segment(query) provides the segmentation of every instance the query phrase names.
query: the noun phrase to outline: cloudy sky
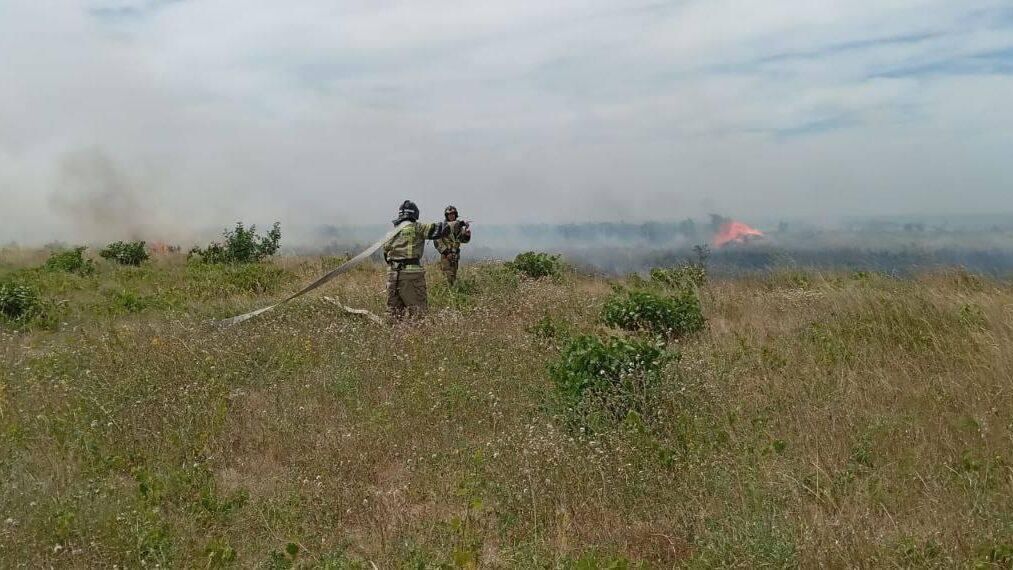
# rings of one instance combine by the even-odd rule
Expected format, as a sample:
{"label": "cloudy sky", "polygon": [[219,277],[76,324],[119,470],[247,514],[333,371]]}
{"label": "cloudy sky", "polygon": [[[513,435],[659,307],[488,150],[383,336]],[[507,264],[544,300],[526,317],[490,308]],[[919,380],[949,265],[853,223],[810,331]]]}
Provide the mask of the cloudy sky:
{"label": "cloudy sky", "polygon": [[674,219],[717,211],[740,217],[1013,212],[1013,5],[1007,0],[552,0],[470,1],[312,0],[0,0],[0,240],[32,241],[51,237],[103,239],[124,231],[166,234],[222,226],[238,219],[293,227],[387,221],[402,198],[413,198],[434,218],[449,201],[482,222]]}

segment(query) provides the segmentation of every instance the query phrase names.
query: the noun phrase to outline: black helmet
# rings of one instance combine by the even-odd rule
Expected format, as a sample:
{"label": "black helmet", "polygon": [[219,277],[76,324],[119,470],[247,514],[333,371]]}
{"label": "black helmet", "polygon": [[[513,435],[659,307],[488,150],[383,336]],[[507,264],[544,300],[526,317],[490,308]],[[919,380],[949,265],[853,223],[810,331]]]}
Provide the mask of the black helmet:
{"label": "black helmet", "polygon": [[415,222],[414,221],[418,221],[420,212],[418,206],[413,202],[409,200],[405,200],[401,205],[398,212],[398,216],[394,223],[395,225],[406,220]]}
{"label": "black helmet", "polygon": [[445,209],[445,220],[449,220],[449,216],[451,213],[459,217],[459,215],[458,211],[455,206],[451,205],[448,205]]}

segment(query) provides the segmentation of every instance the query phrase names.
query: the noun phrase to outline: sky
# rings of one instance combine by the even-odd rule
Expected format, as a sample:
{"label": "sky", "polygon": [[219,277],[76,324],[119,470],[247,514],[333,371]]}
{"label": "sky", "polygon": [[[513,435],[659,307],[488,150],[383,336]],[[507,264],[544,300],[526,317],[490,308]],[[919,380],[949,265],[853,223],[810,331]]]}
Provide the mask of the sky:
{"label": "sky", "polygon": [[134,237],[180,239],[241,220],[306,233],[322,224],[359,225],[389,222],[402,199],[416,200],[425,218],[437,218],[449,202],[478,223],[674,220],[716,212],[737,217],[836,219],[841,216],[1013,212],[1013,5],[1007,0],[566,0],[456,1],[330,0],[0,0],[0,241],[96,240]]}

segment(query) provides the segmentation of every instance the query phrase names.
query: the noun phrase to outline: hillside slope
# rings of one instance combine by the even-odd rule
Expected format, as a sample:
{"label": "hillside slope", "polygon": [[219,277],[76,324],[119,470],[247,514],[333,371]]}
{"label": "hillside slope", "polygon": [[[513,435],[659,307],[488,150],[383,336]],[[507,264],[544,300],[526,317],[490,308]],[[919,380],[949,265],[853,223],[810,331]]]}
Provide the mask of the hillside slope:
{"label": "hillside slope", "polygon": [[[699,290],[708,327],[663,347],[674,355],[657,376],[648,414],[630,414],[610,429],[582,429],[573,424],[547,369],[576,335],[622,335],[601,325],[598,314],[614,283],[587,275],[525,281],[500,266],[467,266],[462,289],[452,292],[431,274],[432,316],[417,325],[386,327],[343,313],[315,298],[223,331],[207,322],[261,305],[334,264],[332,259],[285,258],[272,265],[239,268],[187,267],[180,258],[163,257],[139,269],[100,264],[87,276],[27,269],[40,261],[28,253],[4,252],[0,279],[32,283],[48,301],[47,316],[28,326],[1,325],[0,351],[0,567],[326,567],[330,568],[455,567],[916,567],[1013,565],[1013,285],[955,271],[902,280],[866,274],[782,273],[712,282]],[[382,309],[382,269],[368,266],[329,286],[325,292],[355,306]]]}

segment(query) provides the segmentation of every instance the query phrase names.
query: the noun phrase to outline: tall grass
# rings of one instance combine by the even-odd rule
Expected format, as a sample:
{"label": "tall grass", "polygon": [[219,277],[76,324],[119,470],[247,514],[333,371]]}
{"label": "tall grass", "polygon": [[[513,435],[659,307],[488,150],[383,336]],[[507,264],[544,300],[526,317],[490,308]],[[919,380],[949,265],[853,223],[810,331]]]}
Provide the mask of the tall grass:
{"label": "tall grass", "polygon": [[[93,276],[34,271],[3,259],[0,272],[14,273],[62,311],[55,327],[0,330],[0,567],[382,567],[898,567],[1009,566],[1013,557],[1013,390],[1013,285],[954,272],[905,280],[869,275],[780,274],[711,282],[699,290],[708,328],[667,346],[682,356],[653,377],[649,413],[590,431],[570,428],[548,369],[561,358],[559,336],[602,335],[597,319],[612,287],[603,279],[521,280],[497,266],[463,267],[460,287],[446,290],[433,272],[432,317],[414,326],[379,327],[311,299],[230,329],[215,329],[206,321],[273,300],[320,270],[316,260],[280,260],[256,275],[192,269],[170,256],[136,269],[99,262]],[[382,309],[382,268],[355,270],[325,293],[376,311]],[[115,309],[123,291],[152,302],[135,310]]]}

